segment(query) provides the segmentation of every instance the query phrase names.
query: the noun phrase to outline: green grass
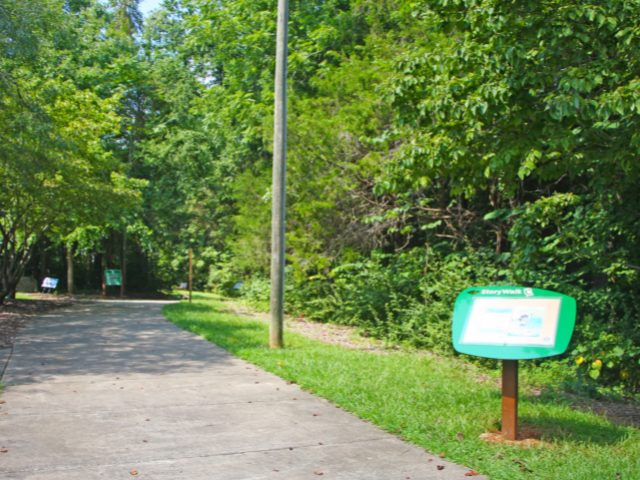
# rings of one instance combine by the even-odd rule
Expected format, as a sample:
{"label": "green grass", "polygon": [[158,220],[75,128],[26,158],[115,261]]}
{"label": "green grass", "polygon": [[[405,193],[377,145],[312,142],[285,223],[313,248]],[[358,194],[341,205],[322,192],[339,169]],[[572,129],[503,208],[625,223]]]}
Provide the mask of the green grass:
{"label": "green grass", "polygon": [[[273,351],[267,347],[268,327],[262,322],[248,320],[225,312],[224,304],[212,296],[197,293],[192,304],[184,303],[165,306],[164,314],[176,324],[200,335],[242,358],[302,387],[411,442],[482,473],[493,479],[568,479],[575,480],[640,479],[640,430],[616,425],[597,415],[577,411],[554,397],[521,395],[519,422],[542,431],[544,444],[528,448],[487,443],[479,438],[480,433],[500,428],[500,391],[493,381],[477,381],[484,372],[462,360],[416,353],[374,353],[350,350],[316,341],[291,333],[285,333],[286,349]],[[526,383],[520,389],[528,391]]]}
{"label": "green grass", "polygon": [[29,300],[33,298],[33,297],[31,294],[27,293],[17,292],[16,295],[16,299],[19,300]]}

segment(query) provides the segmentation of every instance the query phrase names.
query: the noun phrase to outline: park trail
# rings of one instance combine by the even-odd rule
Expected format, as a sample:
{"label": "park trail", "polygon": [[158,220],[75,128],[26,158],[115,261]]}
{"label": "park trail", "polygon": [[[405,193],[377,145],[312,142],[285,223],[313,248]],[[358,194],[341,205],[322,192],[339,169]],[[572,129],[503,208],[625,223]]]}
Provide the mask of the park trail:
{"label": "park trail", "polygon": [[166,321],[161,312],[164,302],[111,300],[82,302],[32,318],[16,338],[3,379],[5,386],[0,402],[0,479],[40,480],[135,479],[245,480],[252,479],[420,480],[468,478],[469,469],[455,465],[401,440],[309,393],[233,356],[222,349]]}

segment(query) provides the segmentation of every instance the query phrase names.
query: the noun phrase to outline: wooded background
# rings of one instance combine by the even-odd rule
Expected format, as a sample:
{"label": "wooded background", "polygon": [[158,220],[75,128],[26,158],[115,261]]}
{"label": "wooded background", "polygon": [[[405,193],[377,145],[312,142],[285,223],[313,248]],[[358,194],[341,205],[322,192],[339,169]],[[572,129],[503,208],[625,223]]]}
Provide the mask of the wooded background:
{"label": "wooded background", "polygon": [[[457,292],[473,284],[520,284],[556,290],[577,297],[579,313],[576,335],[564,362],[587,384],[632,392],[640,390],[640,242],[640,167],[640,5],[637,1],[363,0],[292,0],[290,14],[287,293],[288,311],[312,318],[360,326],[368,334],[450,353],[450,315]],[[69,264],[78,290],[99,290],[103,269],[127,265],[126,291],[159,291],[186,281],[188,248],[195,249],[196,285],[264,303],[268,295],[271,157],[276,0],[165,0],[163,7],[143,21],[136,0],[0,0],[0,300],[7,296],[22,275],[66,277]]]}

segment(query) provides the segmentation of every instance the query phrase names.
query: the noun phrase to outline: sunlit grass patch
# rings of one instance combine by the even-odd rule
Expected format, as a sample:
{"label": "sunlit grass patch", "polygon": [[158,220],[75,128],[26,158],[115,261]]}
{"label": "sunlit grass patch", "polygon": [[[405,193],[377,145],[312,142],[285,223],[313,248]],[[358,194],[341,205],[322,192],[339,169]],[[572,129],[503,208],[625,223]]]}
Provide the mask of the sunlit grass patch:
{"label": "sunlit grass patch", "polygon": [[196,294],[192,305],[185,302],[164,307],[167,317],[182,328],[195,332],[232,353],[306,389],[407,440],[496,479],[636,479],[640,470],[640,431],[631,427],[618,426],[597,415],[578,411],[550,396],[521,395],[520,418],[522,423],[541,433],[542,442],[530,448],[501,444],[491,444],[480,439],[480,434],[500,428],[500,392],[494,381],[477,381],[483,375],[492,375],[460,359],[406,352],[375,353],[346,349],[290,333],[285,334],[286,349],[280,350],[268,349],[268,324],[246,319],[224,311],[224,305],[212,295]]}

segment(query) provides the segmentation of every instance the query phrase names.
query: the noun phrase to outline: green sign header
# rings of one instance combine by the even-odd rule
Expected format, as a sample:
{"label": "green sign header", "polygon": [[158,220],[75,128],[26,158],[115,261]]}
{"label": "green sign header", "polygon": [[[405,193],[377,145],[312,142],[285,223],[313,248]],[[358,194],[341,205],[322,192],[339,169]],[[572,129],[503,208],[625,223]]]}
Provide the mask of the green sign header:
{"label": "green sign header", "polygon": [[574,329],[576,314],[576,303],[573,298],[556,292],[519,286],[487,286],[469,288],[463,291],[456,300],[453,319],[453,346],[458,352],[489,358],[514,360],[541,358],[561,354],[566,350]]}

